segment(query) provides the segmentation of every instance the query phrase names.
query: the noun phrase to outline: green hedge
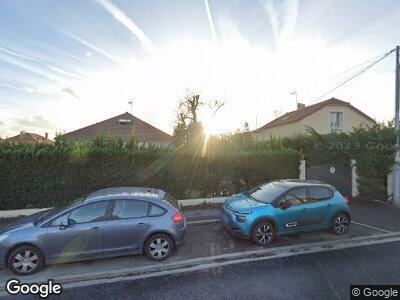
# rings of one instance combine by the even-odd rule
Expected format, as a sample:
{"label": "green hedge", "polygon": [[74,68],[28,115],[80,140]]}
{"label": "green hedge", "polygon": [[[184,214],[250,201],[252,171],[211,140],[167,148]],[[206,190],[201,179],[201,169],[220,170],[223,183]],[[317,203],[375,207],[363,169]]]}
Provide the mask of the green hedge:
{"label": "green hedge", "polygon": [[13,209],[56,206],[63,204],[80,196],[105,187],[130,186],[149,186],[165,188],[179,198],[211,196],[222,182],[243,182],[249,186],[273,179],[298,177],[298,152],[290,149],[261,149],[249,151],[235,151],[210,155],[192,154],[184,151],[155,148],[139,148],[133,143],[124,144],[118,140],[103,143],[101,139],[90,143],[58,143],[54,145],[11,145],[7,143],[0,144],[0,209]]}
{"label": "green hedge", "polygon": [[355,159],[357,170],[359,177],[358,181],[360,196],[364,198],[372,199],[387,200],[387,176],[394,162],[394,156],[396,148],[395,144],[396,140],[392,123],[385,124],[381,123],[377,123],[369,126],[362,126],[354,128],[353,132],[339,134],[335,133],[322,135],[317,133],[310,128],[308,135],[303,135],[293,138],[273,139],[267,142],[266,146],[272,149],[282,147],[293,149],[298,151],[306,156],[308,167],[331,163],[349,165],[351,159]]}

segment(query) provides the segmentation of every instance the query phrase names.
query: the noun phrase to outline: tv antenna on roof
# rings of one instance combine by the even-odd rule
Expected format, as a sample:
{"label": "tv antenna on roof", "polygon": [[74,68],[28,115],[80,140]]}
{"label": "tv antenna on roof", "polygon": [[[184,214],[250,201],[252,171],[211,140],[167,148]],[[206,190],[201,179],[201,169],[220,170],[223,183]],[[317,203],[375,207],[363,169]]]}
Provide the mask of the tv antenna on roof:
{"label": "tv antenna on roof", "polygon": [[294,90],[289,94],[291,95],[295,95],[296,103],[296,109],[298,105],[298,99],[297,92],[298,91]]}

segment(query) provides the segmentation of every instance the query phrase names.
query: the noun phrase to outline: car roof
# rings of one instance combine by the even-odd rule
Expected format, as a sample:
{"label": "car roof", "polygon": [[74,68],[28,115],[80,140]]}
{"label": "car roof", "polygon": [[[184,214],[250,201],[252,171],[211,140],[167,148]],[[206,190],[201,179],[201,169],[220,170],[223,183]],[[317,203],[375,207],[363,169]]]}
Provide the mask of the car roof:
{"label": "car roof", "polygon": [[164,190],[156,188],[146,187],[115,187],[111,188],[107,188],[96,191],[91,193],[87,195],[84,202],[96,201],[94,200],[105,199],[129,198],[142,199],[163,199],[166,193]]}
{"label": "car roof", "polygon": [[315,186],[321,186],[329,188],[334,190],[335,188],[332,186],[326,183],[320,181],[314,180],[309,180],[291,179],[285,179],[283,180],[279,180],[274,182],[277,183],[281,184],[290,188],[294,187]]}

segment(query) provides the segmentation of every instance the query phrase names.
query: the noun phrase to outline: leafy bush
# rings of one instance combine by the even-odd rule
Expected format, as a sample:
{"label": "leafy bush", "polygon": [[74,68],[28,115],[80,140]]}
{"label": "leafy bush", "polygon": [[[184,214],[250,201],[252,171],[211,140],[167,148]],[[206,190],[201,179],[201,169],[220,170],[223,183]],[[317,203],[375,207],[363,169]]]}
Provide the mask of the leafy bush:
{"label": "leafy bush", "polygon": [[396,140],[392,123],[385,124],[381,123],[376,123],[369,126],[362,126],[355,128],[353,132],[339,134],[335,133],[323,135],[317,133],[310,128],[308,135],[302,135],[292,139],[287,138],[271,142],[279,147],[284,147],[297,150],[306,156],[307,160],[307,166],[315,166],[330,163],[334,163],[346,165],[350,165],[350,159],[355,159],[359,180],[358,182],[360,195],[365,198],[387,200],[387,176],[394,162],[395,145]]}
{"label": "leafy bush", "polygon": [[298,178],[298,152],[290,149],[270,149],[253,142],[252,146],[236,144],[229,139],[216,141],[200,149],[192,149],[188,147],[173,149],[166,149],[154,147],[137,147],[133,140],[125,144],[122,140],[112,139],[106,143],[99,137],[91,142],[58,142],[54,145],[37,144],[33,145],[24,144],[12,145],[6,142],[0,144],[0,209],[13,209],[35,207],[47,207],[61,205],[80,196],[105,187],[128,186],[150,186],[163,188],[180,198],[189,196],[198,197],[212,196],[221,181],[229,181],[234,183],[241,182],[248,186],[279,178]]}

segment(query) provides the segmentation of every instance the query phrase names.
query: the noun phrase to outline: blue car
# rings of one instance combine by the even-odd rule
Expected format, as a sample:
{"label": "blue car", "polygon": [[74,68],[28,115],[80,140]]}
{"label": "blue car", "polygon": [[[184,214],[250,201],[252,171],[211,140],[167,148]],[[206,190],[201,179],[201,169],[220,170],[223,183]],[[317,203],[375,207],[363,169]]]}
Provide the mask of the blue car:
{"label": "blue car", "polygon": [[225,228],[234,236],[251,239],[260,246],[264,246],[271,242],[276,236],[325,229],[330,229],[334,234],[341,235],[348,231],[351,220],[351,211],[347,200],[333,186],[316,181],[285,180],[270,182],[253,188],[246,192],[234,195],[226,200],[221,209],[221,221]]}

